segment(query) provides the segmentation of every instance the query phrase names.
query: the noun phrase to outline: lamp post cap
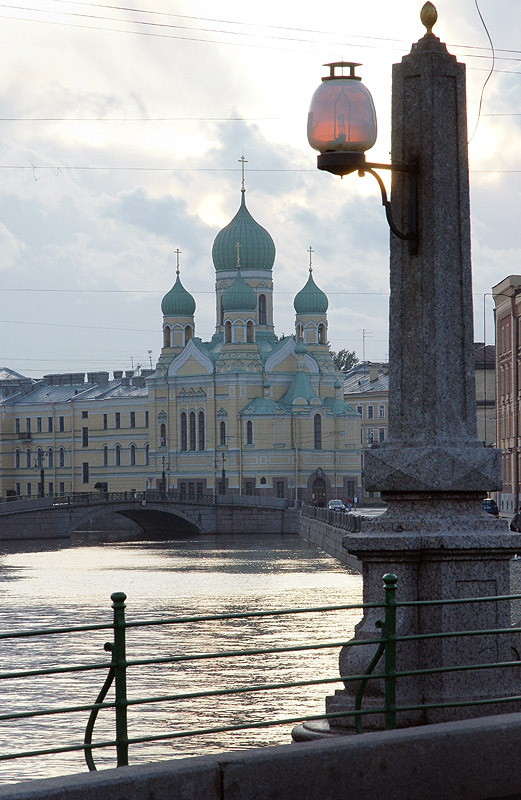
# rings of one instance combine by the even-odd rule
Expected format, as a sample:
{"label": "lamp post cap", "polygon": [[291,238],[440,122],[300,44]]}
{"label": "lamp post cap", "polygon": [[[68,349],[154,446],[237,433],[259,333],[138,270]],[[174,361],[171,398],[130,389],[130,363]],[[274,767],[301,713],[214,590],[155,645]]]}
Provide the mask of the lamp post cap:
{"label": "lamp post cap", "polygon": [[423,5],[420,13],[420,17],[422,24],[427,28],[427,34],[432,34],[432,29],[438,18],[436,7],[429,1]]}

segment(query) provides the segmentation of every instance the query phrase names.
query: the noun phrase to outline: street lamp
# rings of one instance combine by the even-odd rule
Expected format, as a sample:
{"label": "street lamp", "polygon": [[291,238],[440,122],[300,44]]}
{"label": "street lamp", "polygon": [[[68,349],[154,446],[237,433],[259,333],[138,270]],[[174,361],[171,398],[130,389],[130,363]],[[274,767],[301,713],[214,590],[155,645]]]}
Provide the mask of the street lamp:
{"label": "street lamp", "polygon": [[44,498],[45,494],[45,487],[44,480],[45,482],[44,463],[44,454],[40,451],[35,459],[34,469],[35,471],[40,470],[40,480],[38,486],[38,497]]}
{"label": "street lamp", "polygon": [[[408,240],[411,254],[416,254],[418,245],[417,218],[417,164],[414,158],[411,163],[395,162],[388,164],[366,162],[365,152],[375,144],[377,133],[376,112],[371,94],[354,72],[359,63],[339,61],[326,64],[330,69],[330,74],[322,78],[322,82],[313,95],[308,116],[307,132],[309,144],[318,151],[317,168],[342,177],[356,171],[361,177],[368,173],[377,179],[388,223],[393,233],[400,239]],[[384,182],[375,169],[385,169],[409,174],[409,231],[403,232],[396,226]],[[336,73],[337,68],[341,70],[340,74]],[[348,74],[343,73],[348,68]]]}
{"label": "street lamp", "polygon": [[226,488],[225,490],[226,484],[225,460],[225,454],[226,453],[222,452],[222,492],[223,496],[226,492]]}

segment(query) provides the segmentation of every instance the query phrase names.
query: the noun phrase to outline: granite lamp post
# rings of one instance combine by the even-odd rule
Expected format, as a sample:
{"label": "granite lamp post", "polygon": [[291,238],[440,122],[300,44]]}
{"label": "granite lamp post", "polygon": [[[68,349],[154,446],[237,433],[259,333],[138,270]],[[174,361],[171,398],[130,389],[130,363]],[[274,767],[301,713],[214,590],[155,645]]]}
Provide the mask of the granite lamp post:
{"label": "granite lamp post", "polygon": [[[366,89],[362,94],[351,63],[348,76],[328,76],[312,101],[308,126],[309,142],[320,151],[318,167],[339,175],[368,172],[378,178],[377,169],[392,170],[391,202],[378,179],[390,226],[390,330],[389,437],[385,444],[367,451],[364,468],[365,488],[380,492],[389,509],[379,520],[363,522],[362,532],[345,537],[344,546],[363,563],[363,602],[382,602],[382,575],[394,572],[398,577],[397,600],[436,600],[509,594],[510,557],[521,550],[521,535],[508,533],[506,521],[498,521],[481,510],[480,499],[501,486],[499,452],[477,440],[474,373],[465,69],[431,31],[438,15],[432,3],[425,3],[420,16],[427,32],[393,70],[391,165],[367,164],[364,152],[374,141],[370,128],[372,102]],[[424,674],[398,680],[397,705],[423,705],[423,709],[398,713],[399,727],[520,709],[518,704],[460,707],[450,704],[520,694],[521,672],[511,667],[477,671]],[[423,670],[476,663],[515,661],[519,646],[512,633],[398,643],[398,670]],[[439,631],[507,628],[511,625],[509,602],[500,600],[483,603],[403,608],[398,611],[398,635],[413,635]],[[340,656],[340,674],[345,676],[363,673],[376,646],[344,646]],[[326,700],[327,712],[352,711],[357,684],[345,682],[345,688]],[[355,629],[355,641],[376,638],[375,622],[382,611],[370,609]],[[363,708],[382,707],[383,681],[371,680]],[[368,135],[364,141],[353,117],[361,106]],[[383,714],[364,717],[364,727],[383,727]],[[318,726],[308,725],[295,732],[295,738],[310,738]],[[320,100],[327,93],[335,98],[329,113]],[[347,717],[331,724],[340,729],[354,725]],[[447,704],[443,709],[426,708],[432,704]]]}

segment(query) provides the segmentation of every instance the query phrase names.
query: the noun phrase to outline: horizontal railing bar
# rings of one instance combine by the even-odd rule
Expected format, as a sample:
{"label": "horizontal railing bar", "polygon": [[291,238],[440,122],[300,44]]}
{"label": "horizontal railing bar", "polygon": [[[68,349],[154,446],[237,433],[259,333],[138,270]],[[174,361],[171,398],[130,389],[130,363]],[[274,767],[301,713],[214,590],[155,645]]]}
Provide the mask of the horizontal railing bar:
{"label": "horizontal railing bar", "polygon": [[512,696],[500,697],[477,700],[456,701],[434,704],[425,703],[420,705],[400,706],[396,706],[397,713],[403,711],[421,710],[426,709],[431,710],[435,710],[447,708],[466,707],[499,704],[510,702],[521,702],[521,695],[514,695]]}
{"label": "horizontal railing bar", "polygon": [[279,616],[320,612],[327,611],[358,610],[373,608],[385,608],[384,603],[367,603],[365,604],[347,604],[313,607],[299,607],[291,609],[277,609],[268,611],[240,612],[229,614],[218,614],[198,615],[149,620],[133,621],[124,623],[126,628],[130,628],[141,627],[209,621],[255,618],[270,616]]}
{"label": "horizontal railing bar", "polygon": [[115,701],[110,702],[97,703],[86,705],[82,705],[66,707],[60,707],[48,709],[44,709],[0,715],[0,722],[22,719],[41,717],[60,714],[61,713],[74,713],[106,708],[113,708],[117,705]]}
{"label": "horizontal railing bar", "polygon": [[73,665],[66,667],[47,668],[43,669],[21,671],[6,673],[0,673],[0,680],[27,677],[80,672],[95,671],[93,670],[108,669],[111,663],[103,662],[87,665]]}
{"label": "horizontal railing bar", "polygon": [[73,626],[65,627],[23,631],[17,631],[9,633],[5,632],[0,632],[0,640],[15,639],[58,634],[105,630],[113,630],[114,626],[113,623],[106,623],[104,624]]}
{"label": "horizontal railing bar", "polygon": [[510,634],[520,632],[521,628],[515,627],[510,628],[490,629],[482,629],[465,631],[453,631],[429,633],[405,635],[403,636],[396,636],[396,641],[410,641],[430,639],[434,639],[451,638],[463,636],[493,635],[500,634]]}
{"label": "horizontal railing bar", "polygon": [[515,594],[513,595],[483,596],[472,598],[468,597],[464,598],[438,599],[434,600],[400,601],[396,601],[396,607],[417,606],[442,605],[464,604],[480,602],[490,602],[516,600],[521,599],[521,594]]}

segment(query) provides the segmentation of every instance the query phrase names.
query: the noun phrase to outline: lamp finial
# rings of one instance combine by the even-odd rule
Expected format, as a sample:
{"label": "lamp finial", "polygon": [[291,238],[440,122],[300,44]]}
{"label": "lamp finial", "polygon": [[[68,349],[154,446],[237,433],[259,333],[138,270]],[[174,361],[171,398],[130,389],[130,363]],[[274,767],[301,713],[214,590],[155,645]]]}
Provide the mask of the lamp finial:
{"label": "lamp finial", "polygon": [[438,16],[436,8],[433,3],[428,1],[423,6],[420,13],[420,17],[422,24],[427,28],[427,34],[432,34],[432,29],[437,20]]}

